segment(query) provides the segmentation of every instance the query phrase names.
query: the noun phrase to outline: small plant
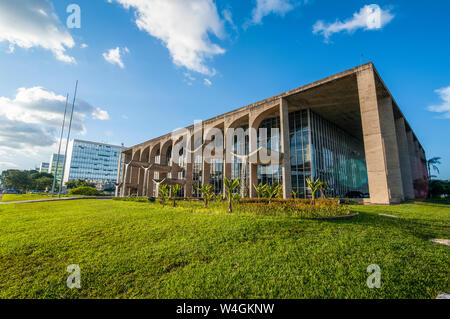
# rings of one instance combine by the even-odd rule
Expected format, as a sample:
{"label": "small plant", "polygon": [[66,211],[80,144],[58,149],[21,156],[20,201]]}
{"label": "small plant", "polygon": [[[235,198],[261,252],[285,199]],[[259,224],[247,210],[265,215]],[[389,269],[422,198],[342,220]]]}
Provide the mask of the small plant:
{"label": "small plant", "polygon": [[329,186],[325,183],[320,181],[320,179],[318,178],[314,181],[308,178],[306,178],[306,181],[308,185],[308,188],[311,190],[312,194],[312,203],[315,204],[316,195],[315,197],[315,195],[317,191],[324,189],[325,185]]}
{"label": "small plant", "polygon": [[230,180],[225,177],[224,180],[224,184],[228,194],[228,212],[231,213],[232,213],[232,202],[233,192],[240,184],[240,183],[239,179],[235,179],[234,181]]}
{"label": "small plant", "polygon": [[214,194],[212,190],[212,186],[210,185],[202,185],[202,187],[200,188],[196,188],[203,194],[204,202],[204,207],[207,208],[209,200],[210,202],[214,195]]}
{"label": "small plant", "polygon": [[176,207],[176,197],[178,193],[179,192],[183,189],[182,188],[179,184],[176,184],[170,188],[172,193],[173,201],[173,207]]}
{"label": "small plant", "polygon": [[168,185],[159,185],[158,190],[158,196],[160,197],[160,201],[163,206],[165,205],[165,201],[166,199],[169,195],[169,189]]}
{"label": "small plant", "polygon": [[298,197],[298,192],[293,190],[292,190],[291,194],[293,199],[297,199]]}
{"label": "small plant", "polygon": [[269,200],[268,204],[269,203],[270,204],[274,198],[278,196],[281,191],[282,187],[282,186],[278,184],[274,184],[270,186],[268,186],[266,187],[266,191],[267,197]]}
{"label": "small plant", "polygon": [[260,183],[260,184],[256,186],[255,184],[254,187],[254,188],[257,194],[258,199],[260,199],[265,196],[264,195],[266,192],[267,185],[265,184]]}

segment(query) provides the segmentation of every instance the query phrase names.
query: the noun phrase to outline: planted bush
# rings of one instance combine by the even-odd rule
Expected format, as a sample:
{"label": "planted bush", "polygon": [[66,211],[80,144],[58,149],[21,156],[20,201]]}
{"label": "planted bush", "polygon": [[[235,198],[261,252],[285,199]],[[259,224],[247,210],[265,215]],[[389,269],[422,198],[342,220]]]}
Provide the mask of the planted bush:
{"label": "planted bush", "polygon": [[119,198],[113,198],[113,200],[120,201],[135,202],[146,203],[150,201],[146,198],[142,197],[125,197],[121,198],[117,197]]}
{"label": "planted bush", "polygon": [[92,187],[86,186],[82,186],[84,187],[80,187],[72,189],[69,192],[70,195],[74,195],[93,196],[100,196],[101,194],[98,190]]}

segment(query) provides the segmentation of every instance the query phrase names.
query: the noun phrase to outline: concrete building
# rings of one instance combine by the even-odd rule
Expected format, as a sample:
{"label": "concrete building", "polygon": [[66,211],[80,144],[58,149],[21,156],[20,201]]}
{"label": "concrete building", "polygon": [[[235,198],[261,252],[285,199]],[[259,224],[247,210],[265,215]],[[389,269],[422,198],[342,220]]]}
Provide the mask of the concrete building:
{"label": "concrete building", "polygon": [[[55,153],[54,155],[53,153],[50,159],[50,163],[48,171],[50,173],[54,176],[56,175],[56,181],[59,186],[63,173],[64,162],[65,156],[63,155],[59,155]],[[56,170],[57,166],[59,168]],[[59,162],[58,159],[58,155],[59,157]]]}
{"label": "concrete building", "polygon": [[42,173],[49,173],[50,163],[45,162],[41,162],[39,169],[39,172]]}
{"label": "concrete building", "polygon": [[96,184],[99,189],[106,184],[115,182],[118,172],[119,155],[124,146],[119,146],[75,139],[69,142],[67,157],[64,173],[64,183],[73,180],[81,179]]}
{"label": "concrete building", "polygon": [[[369,63],[241,108],[123,150],[121,156],[122,173],[117,176],[121,197],[130,195],[147,196],[156,195],[158,184],[180,184],[184,186],[183,195],[187,197],[201,196],[195,188],[203,184],[213,185],[216,193],[224,192],[223,177],[242,180],[240,193],[256,198],[256,193],[253,186],[261,182],[271,184],[276,182],[283,185],[283,194],[286,199],[294,192],[301,197],[311,196],[306,184],[306,178],[319,179],[329,184],[328,196],[345,197],[352,193],[368,194],[365,201],[375,204],[389,204],[426,196],[427,175],[425,151],[372,63]],[[269,156],[271,161],[263,160]]]}

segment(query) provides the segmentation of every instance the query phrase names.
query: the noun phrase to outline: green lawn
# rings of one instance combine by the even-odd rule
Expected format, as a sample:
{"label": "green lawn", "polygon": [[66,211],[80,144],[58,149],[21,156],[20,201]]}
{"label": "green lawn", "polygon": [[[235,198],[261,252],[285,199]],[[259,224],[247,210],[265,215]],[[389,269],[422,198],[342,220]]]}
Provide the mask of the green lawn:
{"label": "green lawn", "polygon": [[[428,242],[430,238],[450,238],[450,206],[429,204],[410,204],[389,207],[357,206],[353,207],[360,215],[348,220],[320,220],[278,217],[250,216],[220,213],[202,209],[200,202],[195,213],[183,207],[163,208],[158,204],[98,200],[0,205],[0,298],[434,298],[442,291],[450,292],[450,247]],[[70,290],[66,286],[66,267],[72,263],[81,266],[82,288]],[[366,285],[368,274],[366,270],[371,263],[381,266],[381,289],[369,289]],[[378,212],[402,217],[398,219],[379,216]]]}

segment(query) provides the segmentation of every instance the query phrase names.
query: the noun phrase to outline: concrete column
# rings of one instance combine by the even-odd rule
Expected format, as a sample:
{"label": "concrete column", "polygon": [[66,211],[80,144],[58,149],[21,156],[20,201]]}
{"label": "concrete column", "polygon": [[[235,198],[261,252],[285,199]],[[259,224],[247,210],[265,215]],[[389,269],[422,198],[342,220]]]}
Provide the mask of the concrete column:
{"label": "concrete column", "polygon": [[[122,197],[125,197],[130,195],[130,191],[128,186],[131,175],[131,168],[128,163],[124,163],[124,176],[123,185]],[[126,159],[125,160],[126,162]]]}
{"label": "concrete column", "polygon": [[282,170],[283,192],[283,197],[286,199],[290,197],[292,191],[291,178],[291,167],[290,158],[291,154],[290,147],[289,122],[288,104],[286,100],[281,98],[280,101],[280,135],[281,149],[281,153],[284,154],[283,159]]}
{"label": "concrete column", "polygon": [[409,131],[406,133],[408,145],[408,151],[411,169],[411,176],[413,183],[414,194],[414,198],[418,198],[418,191],[416,188],[416,183],[419,178],[417,168],[415,154],[415,148],[414,139],[412,131]]}
{"label": "concrete column", "polygon": [[405,121],[403,117],[396,120],[396,129],[400,163],[402,178],[404,194],[406,199],[415,199],[413,184],[413,180],[409,152],[408,141],[406,132]]}
{"label": "concrete column", "polygon": [[145,171],[143,168],[139,167],[137,167],[138,174],[137,183],[137,195],[139,196],[143,196],[144,194],[145,173]]}
{"label": "concrete column", "polygon": [[378,98],[376,85],[375,74],[372,68],[357,73],[357,80],[361,114],[365,152],[367,166],[370,200],[372,204],[388,204],[402,202],[404,198],[399,156],[392,103],[392,98],[388,97],[381,99]]}
{"label": "concrete column", "polygon": [[186,182],[184,191],[185,197],[186,198],[192,197],[193,193],[193,164],[194,158],[193,153],[192,153],[194,149],[193,144],[194,140],[192,136],[188,136],[188,141],[186,147],[186,177]]}
{"label": "concrete column", "polygon": [[257,198],[257,194],[255,188],[258,183],[258,163],[257,165],[258,157],[258,153],[256,152],[258,148],[258,132],[259,126],[261,122],[256,120],[250,113],[249,122],[249,181],[249,198]]}
{"label": "concrete column", "polygon": [[[231,170],[232,166],[230,161],[231,157],[229,155],[232,150],[227,146],[227,139],[232,138],[232,134],[228,134],[229,127],[225,126],[224,129],[224,149],[223,170],[223,177],[229,179],[231,179]],[[224,197],[227,195],[227,191],[224,183],[223,184],[223,193]],[[228,138],[227,137],[228,135],[231,135]]]}

